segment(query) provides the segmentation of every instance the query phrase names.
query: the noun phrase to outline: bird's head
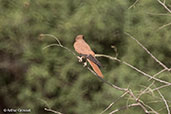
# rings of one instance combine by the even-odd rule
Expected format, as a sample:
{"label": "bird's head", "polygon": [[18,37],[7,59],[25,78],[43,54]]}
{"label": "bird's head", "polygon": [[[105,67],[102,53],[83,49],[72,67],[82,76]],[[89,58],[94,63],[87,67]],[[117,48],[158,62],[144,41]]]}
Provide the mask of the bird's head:
{"label": "bird's head", "polygon": [[84,39],[84,36],[82,35],[77,35],[77,38],[76,36],[75,41],[82,40]]}

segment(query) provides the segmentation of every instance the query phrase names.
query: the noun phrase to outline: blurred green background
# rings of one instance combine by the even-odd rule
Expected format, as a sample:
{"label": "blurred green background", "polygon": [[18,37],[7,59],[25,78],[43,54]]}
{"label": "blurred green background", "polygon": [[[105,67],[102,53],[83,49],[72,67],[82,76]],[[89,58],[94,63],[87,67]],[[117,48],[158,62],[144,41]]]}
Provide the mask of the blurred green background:
{"label": "blurred green background", "polygon": [[[136,0],[0,0],[0,105],[1,113],[4,108],[27,108],[31,109],[31,114],[44,114],[51,113],[44,110],[45,106],[66,114],[98,114],[104,110],[109,104],[124,93],[112,88],[98,80],[95,76],[78,62],[77,58],[67,51],[59,47],[53,47],[43,50],[42,48],[52,43],[56,43],[54,39],[47,37],[40,37],[40,34],[53,34],[60,40],[63,45],[74,51],[73,44],[75,37],[79,34],[83,34],[88,43],[95,52],[112,56],[116,54],[111,47],[112,45],[116,47],[118,51],[118,58],[124,60],[143,71],[152,75],[162,70],[162,67],[157,63],[133,40],[124,34],[125,31],[132,35],[151,51],[154,56],[155,56],[169,68],[171,65],[171,26],[167,26],[163,28],[160,27],[171,22],[171,16],[168,11],[155,0],[139,0],[135,7],[129,8]],[[106,80],[120,87],[125,88],[129,87],[136,95],[152,82],[142,75],[121,63],[100,57],[98,59],[103,65],[102,71]],[[156,91],[152,94],[142,95],[141,99],[147,104],[152,107],[161,114],[166,114],[167,112],[165,105]],[[127,96],[126,96],[108,110],[106,114],[120,107],[135,102]],[[138,107],[134,107],[118,112],[118,114],[144,114],[143,110]],[[171,88],[167,87],[160,90],[168,102],[171,107]],[[171,82],[171,73],[166,71],[159,75],[158,78]],[[171,1],[166,0],[167,7],[171,9]],[[162,83],[155,82],[155,86],[160,86]]]}

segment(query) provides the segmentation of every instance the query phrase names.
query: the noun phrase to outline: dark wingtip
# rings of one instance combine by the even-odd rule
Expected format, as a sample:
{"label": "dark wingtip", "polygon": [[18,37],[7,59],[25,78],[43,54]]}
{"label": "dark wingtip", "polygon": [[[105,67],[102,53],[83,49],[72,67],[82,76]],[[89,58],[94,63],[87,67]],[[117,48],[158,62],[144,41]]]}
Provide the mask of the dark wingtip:
{"label": "dark wingtip", "polygon": [[92,55],[88,55],[87,58],[95,63],[99,68],[103,67],[101,63],[94,57]]}

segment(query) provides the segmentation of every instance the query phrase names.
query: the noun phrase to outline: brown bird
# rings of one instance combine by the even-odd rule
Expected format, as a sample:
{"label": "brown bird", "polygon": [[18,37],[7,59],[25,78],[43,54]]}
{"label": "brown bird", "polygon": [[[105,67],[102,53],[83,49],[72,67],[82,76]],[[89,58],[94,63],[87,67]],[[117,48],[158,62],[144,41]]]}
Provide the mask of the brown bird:
{"label": "brown bird", "polygon": [[81,58],[86,58],[86,59],[89,63],[95,72],[99,77],[104,78],[104,77],[100,69],[101,65],[102,66],[100,62],[95,58],[95,54],[91,49],[89,45],[84,41],[84,36],[82,35],[78,35],[75,39],[74,47],[76,52],[79,54],[80,54]]}

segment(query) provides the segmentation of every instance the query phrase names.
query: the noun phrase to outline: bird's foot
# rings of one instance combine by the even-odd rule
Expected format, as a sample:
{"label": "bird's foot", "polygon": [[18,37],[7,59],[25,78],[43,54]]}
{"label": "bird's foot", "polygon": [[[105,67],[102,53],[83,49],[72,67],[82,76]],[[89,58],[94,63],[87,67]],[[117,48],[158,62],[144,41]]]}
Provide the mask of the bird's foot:
{"label": "bird's foot", "polygon": [[83,62],[83,67],[86,67],[87,66],[87,62],[85,57],[83,56],[79,57],[81,56],[77,56],[79,62]]}
{"label": "bird's foot", "polygon": [[79,62],[82,62],[83,61],[83,57],[77,56]]}
{"label": "bird's foot", "polygon": [[84,62],[83,67],[86,67],[87,66],[87,62],[88,61]]}

